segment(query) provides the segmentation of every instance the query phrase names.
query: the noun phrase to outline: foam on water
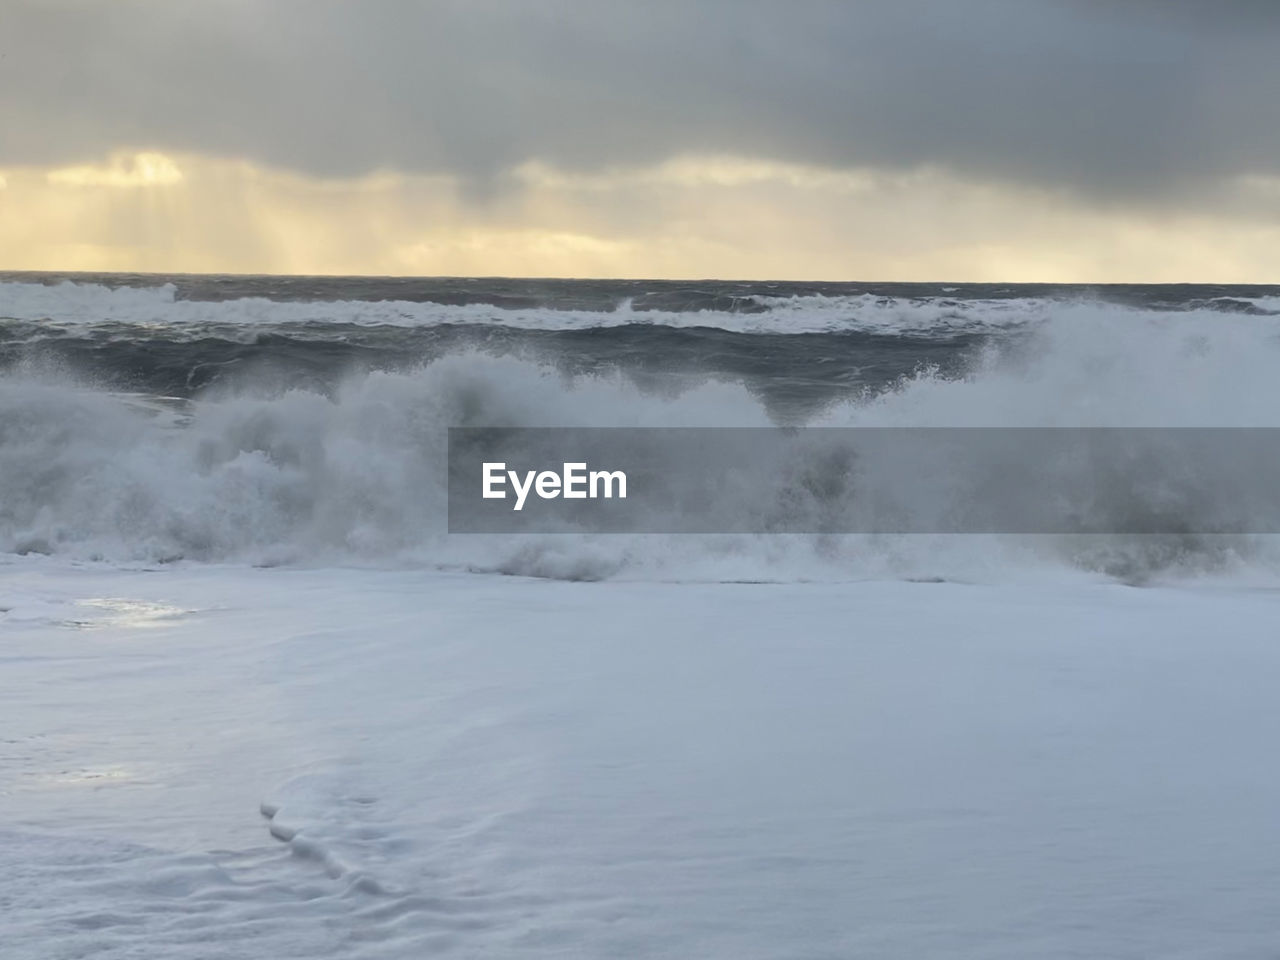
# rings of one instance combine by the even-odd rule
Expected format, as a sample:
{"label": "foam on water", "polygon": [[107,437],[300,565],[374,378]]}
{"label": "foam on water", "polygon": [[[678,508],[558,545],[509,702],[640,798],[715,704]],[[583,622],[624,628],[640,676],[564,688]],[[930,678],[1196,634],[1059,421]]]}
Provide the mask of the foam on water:
{"label": "foam on water", "polygon": [[0,940],[6,960],[179,958],[638,957],[952,956],[1039,957],[1264,956],[1274,931],[1276,773],[1267,761],[1275,727],[1277,593],[1219,586],[1139,590],[1094,583],[995,586],[912,583],[737,585],[547,583],[408,571],[253,569],[195,564],[156,573],[2,558],[5,587],[71,613],[87,595],[193,612],[151,631],[108,620],[95,632],[33,617],[4,632],[0,872]]}
{"label": "foam on water", "polygon": [[[711,378],[653,392],[621,374],[570,376],[551,363],[464,351],[404,372],[371,372],[350,377],[331,395],[255,382],[183,405],[108,393],[72,379],[12,372],[0,380],[0,549],[115,561],[408,562],[580,579],[619,575],[745,579],[880,576],[992,576],[994,570],[1025,568],[1028,553],[1049,566],[1079,566],[1140,579],[1154,570],[1270,563],[1268,538],[1088,538],[751,537],[451,538],[444,536],[443,440],[448,426],[765,426],[771,414],[747,385]],[[976,362],[957,376],[925,368],[880,393],[850,395],[809,416],[808,424],[835,426],[1277,426],[1279,342],[1274,318],[1204,311],[1138,311],[1101,303],[1044,304],[1035,325],[1014,338],[993,340]],[[241,300],[219,303],[173,301],[173,288],[112,290],[28,284],[32,300],[16,312],[100,320],[106,315],[174,324],[215,312],[279,322],[321,310],[312,304]],[[400,310],[403,304],[324,304],[324,313]],[[813,306],[787,301],[802,328]]]}
{"label": "foam on water", "polygon": [[[444,533],[444,434],[449,426],[768,426],[779,419],[754,382],[712,368],[662,380],[625,368],[584,373],[555,356],[495,355],[470,346],[396,369],[353,371],[331,389],[290,386],[268,370],[175,399],[104,386],[82,371],[16,364],[0,375],[0,631],[5,632],[0,800],[10,827],[0,838],[0,939],[17,958],[106,957],[707,956],[984,955],[1255,954],[1273,926],[1275,779],[1265,761],[1275,678],[1276,591],[1279,549],[1269,537],[749,536],[452,536]],[[185,301],[174,288],[5,285],[0,307],[52,337],[121,338],[145,353],[150,333],[234,326],[248,337],[302,321],[335,325],[457,323],[605,327],[617,320],[773,333],[866,326],[905,340],[985,330],[985,345],[954,370],[925,365],[887,386],[852,386],[787,421],[824,426],[1280,426],[1280,323],[1232,305],[1142,310],[1100,302],[813,296],[758,300],[759,313],[566,310],[373,302]],[[1125,590],[1108,581],[1181,580],[1180,589]],[[546,583],[522,578],[676,582]],[[755,338],[770,378],[773,343]],[[820,351],[873,349],[852,339]]]}
{"label": "foam on water", "polygon": [[933,331],[1001,329],[1020,326],[1047,313],[1052,302],[1037,299],[955,300],[947,298],[904,299],[866,294],[842,296],[749,297],[742,301],[762,310],[747,312],[708,309],[676,312],[658,309],[635,310],[632,299],[625,299],[612,310],[551,309],[501,309],[486,303],[450,304],[390,300],[312,301],[280,301],[257,297],[218,301],[179,299],[173,282],[151,287],[109,287],[101,284],[64,282],[53,284],[0,282],[0,318],[27,321],[45,321],[62,328],[124,324],[144,328],[157,326],[198,327],[212,325],[282,325],[320,322],[366,326],[422,327],[449,324],[494,324],[529,330],[578,330],[639,325],[716,328],[739,333],[821,333],[826,332],[925,333]]}

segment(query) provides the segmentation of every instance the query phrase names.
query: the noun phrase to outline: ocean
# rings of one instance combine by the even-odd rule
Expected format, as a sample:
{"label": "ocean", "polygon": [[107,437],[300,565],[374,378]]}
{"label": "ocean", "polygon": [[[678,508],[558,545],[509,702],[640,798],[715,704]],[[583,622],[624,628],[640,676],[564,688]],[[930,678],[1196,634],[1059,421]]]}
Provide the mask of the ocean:
{"label": "ocean", "polygon": [[[407,563],[594,579],[679,565],[652,538],[603,539],[578,547],[560,540],[492,542],[445,536],[444,436],[448,427],[661,427],[870,426],[919,427],[1275,427],[1274,385],[1280,288],[1129,286],[1107,287],[524,280],[8,275],[0,275],[0,406],[8,425],[0,439],[0,550],[88,559],[147,562],[198,561]],[[1047,543],[1014,538],[981,547],[944,541],[923,552],[915,540],[847,548],[829,541],[680,541],[673,549],[707,576],[843,578],[886,570],[906,553],[923,553],[916,576],[953,576],[939,550],[985,565],[999,552],[1050,554],[1048,562],[1141,578],[1167,568],[1262,562],[1266,541],[1099,537]]]}
{"label": "ocean", "polygon": [[[1280,544],[1273,535],[1145,534],[449,534],[444,455],[448,427],[1280,427],[1280,287],[707,282],[0,274],[0,937],[15,957],[851,957],[1264,957],[1275,951],[1279,778],[1269,761],[1280,722]],[[1207,489],[1185,509],[1212,512],[1239,492]]]}

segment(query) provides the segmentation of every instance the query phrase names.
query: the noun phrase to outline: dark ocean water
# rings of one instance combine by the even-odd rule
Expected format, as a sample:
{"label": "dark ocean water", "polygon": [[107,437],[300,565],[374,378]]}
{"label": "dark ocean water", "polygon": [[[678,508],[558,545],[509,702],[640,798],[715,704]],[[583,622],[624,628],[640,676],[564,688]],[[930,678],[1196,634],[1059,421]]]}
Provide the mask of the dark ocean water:
{"label": "dark ocean water", "polygon": [[[130,560],[421,561],[546,576],[595,579],[662,556],[660,546],[627,540],[573,548],[562,541],[459,544],[445,537],[447,430],[454,427],[763,427],[1280,427],[1280,287],[873,284],[0,274],[0,551]],[[1157,515],[1170,537],[1103,536],[1085,552],[1078,542],[1045,547],[1063,562],[1136,580],[1169,566],[1219,568],[1253,547],[1194,535],[1238,514],[1243,491],[1269,505],[1275,482],[1272,468],[1243,455],[1237,485],[1185,483],[1171,503],[1168,471],[1141,460],[1109,474],[1081,501],[1081,529],[1143,531]],[[720,489],[729,515],[817,517],[805,530],[831,531],[851,495],[844,468],[817,449],[780,464],[778,499],[761,505],[758,490]],[[944,477],[957,506],[1031,496],[1018,478],[1019,448],[1003,450]],[[820,565],[890,561],[899,547],[852,547],[833,562],[822,535],[804,547]],[[914,460],[887,474],[884,490],[909,489],[926,472]],[[727,548],[711,541],[681,547],[711,559]],[[733,546],[771,557],[773,545]],[[1272,529],[1244,516],[1239,530]],[[667,462],[655,453],[648,466],[665,471]]]}
{"label": "dark ocean water", "polygon": [[847,394],[879,390],[923,368],[954,376],[991,340],[1012,341],[1065,303],[1114,306],[1119,313],[1203,311],[1225,317],[1280,312],[1280,288],[1267,286],[846,283],[428,278],[195,276],[0,273],[0,369],[55,369],[103,388],[183,398],[247,386],[330,390],[345,377],[376,370],[405,371],[451,353],[473,351],[531,359],[570,374],[618,371],[656,390],[714,377],[744,383],[773,410],[802,410]]}
{"label": "dark ocean water", "polygon": [[1142,284],[877,283],[869,282],[622,280],[461,277],[454,278],[213,275],[98,273],[20,273],[0,271],[0,282],[97,284],[107,287],[153,288],[172,283],[178,300],[223,301],[258,297],[281,302],[332,301],[399,301],[451,305],[484,304],[507,309],[610,310],[630,298],[636,310],[760,312],[768,309],[757,302],[760,297],[853,297],[868,294],[875,297],[908,300],[938,298],[965,300],[1040,298],[1049,299],[1092,298],[1125,305],[1173,308],[1201,303],[1239,301],[1234,308],[1248,310],[1251,298],[1280,296],[1280,285]]}

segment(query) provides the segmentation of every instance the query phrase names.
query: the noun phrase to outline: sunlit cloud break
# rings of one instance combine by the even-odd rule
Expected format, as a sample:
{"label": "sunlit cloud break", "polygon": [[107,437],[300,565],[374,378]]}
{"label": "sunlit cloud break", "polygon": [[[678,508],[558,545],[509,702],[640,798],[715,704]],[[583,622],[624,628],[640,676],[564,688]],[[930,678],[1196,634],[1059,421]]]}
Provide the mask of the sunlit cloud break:
{"label": "sunlit cloud break", "polygon": [[1275,276],[1280,264],[1280,225],[1261,213],[1276,204],[1275,178],[1253,176],[1222,184],[1211,206],[1173,208],[1084,202],[1067,191],[967,178],[940,167],[845,169],[746,157],[688,154],[657,162],[580,173],[537,160],[520,164],[478,196],[466,176],[382,171],[351,177],[318,177],[243,160],[142,150],[113,153],[97,162],[49,168],[13,167],[0,171],[7,186],[0,212],[0,261],[12,269],[359,274],[920,279],[1091,281],[1124,280],[1250,282]]}
{"label": "sunlit cloud break", "polygon": [[121,153],[114,154],[106,165],[85,165],[53,169],[46,174],[49,184],[90,187],[130,188],[171,185],[183,181],[183,173],[175,161],[164,154],[156,152],[141,152],[133,154]]}
{"label": "sunlit cloud break", "polygon": [[978,0],[791,4],[735,0],[648,4],[537,3],[278,0],[268,3],[13,1],[6,8],[0,76],[0,175],[8,180],[0,225],[0,267],[66,269],[540,273],[848,279],[1246,281],[1280,280],[1280,103],[1279,6],[1249,0],[1197,3]]}

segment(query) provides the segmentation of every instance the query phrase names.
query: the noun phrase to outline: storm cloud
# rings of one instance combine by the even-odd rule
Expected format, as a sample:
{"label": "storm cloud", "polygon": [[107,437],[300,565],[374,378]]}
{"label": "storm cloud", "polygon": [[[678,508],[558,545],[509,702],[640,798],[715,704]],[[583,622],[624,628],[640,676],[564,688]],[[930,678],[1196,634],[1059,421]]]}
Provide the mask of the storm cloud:
{"label": "storm cloud", "polygon": [[677,0],[544,0],[540,2],[355,0],[0,0],[0,166],[45,166],[92,161],[118,149],[152,149],[242,159],[318,177],[349,177],[380,170],[452,174],[481,184],[530,160],[580,172],[640,166],[690,154],[734,155],[832,167],[942,168],[973,179],[1077,191],[1108,200],[1170,197],[1237,176],[1280,173],[1280,5],[1266,0],[1192,3],[1175,0]]}

